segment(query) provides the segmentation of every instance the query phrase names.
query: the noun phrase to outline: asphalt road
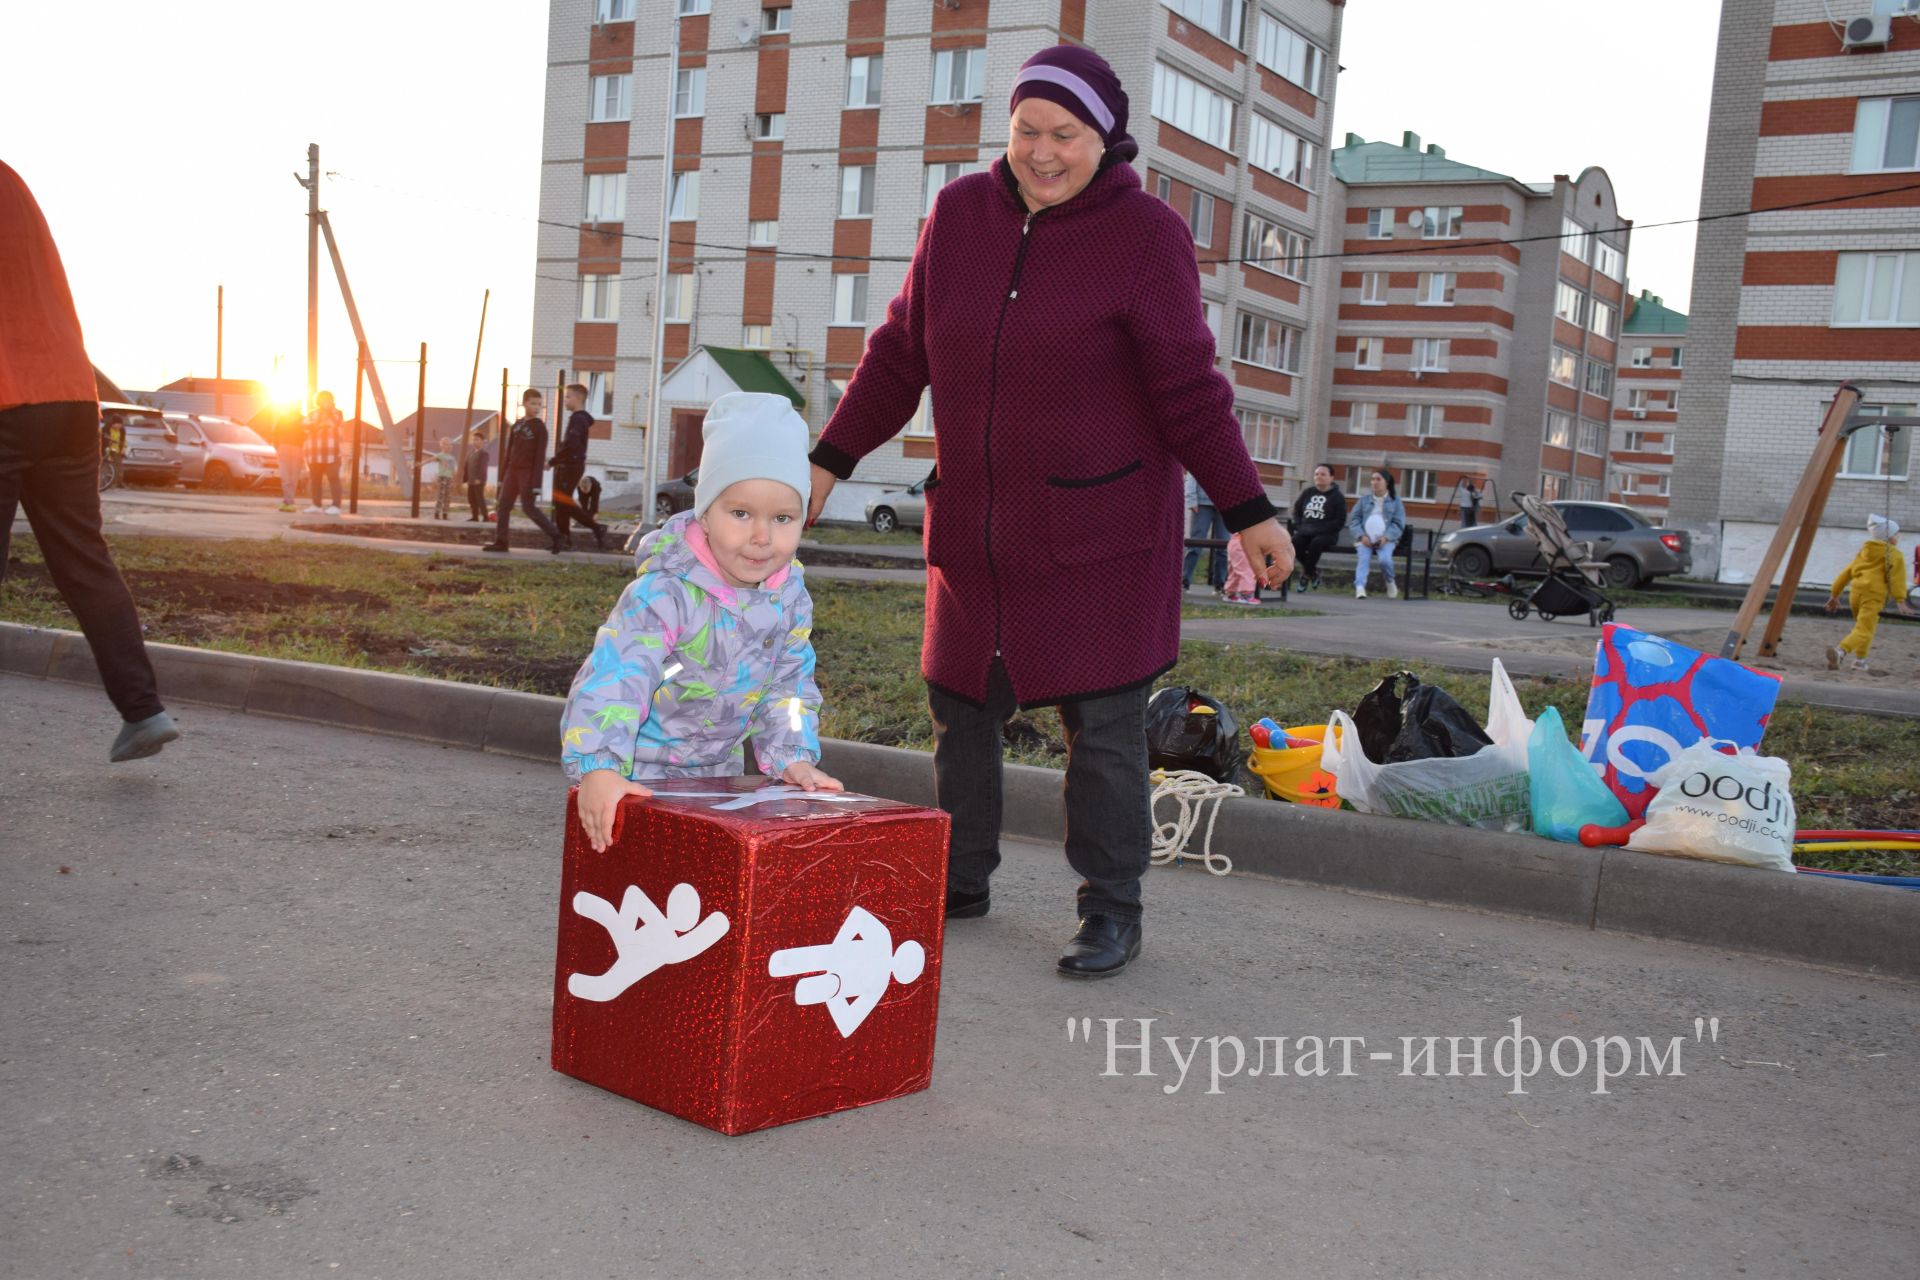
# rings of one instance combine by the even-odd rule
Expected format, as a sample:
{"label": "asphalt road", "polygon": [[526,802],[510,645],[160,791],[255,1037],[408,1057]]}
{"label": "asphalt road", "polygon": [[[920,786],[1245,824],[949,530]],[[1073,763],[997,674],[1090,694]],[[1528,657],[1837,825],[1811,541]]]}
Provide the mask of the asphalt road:
{"label": "asphalt road", "polygon": [[[106,766],[114,717],[96,691],[0,675],[0,1150],[0,1277],[629,1277],[654,1275],[1279,1276],[1913,1276],[1920,1244],[1911,1208],[1920,1132],[1912,1105],[1920,988],[1688,947],[1185,869],[1152,873],[1146,953],[1126,976],[1090,986],[1056,978],[1050,965],[1070,927],[1071,880],[1056,849],[1010,844],[991,917],[949,929],[934,1085],[926,1093],[731,1140],[550,1072],[547,1059],[562,792],[559,771],[517,760],[199,708],[179,710],[188,737],[152,761]],[[1535,1036],[1683,1038],[1677,1075],[1532,1079],[1401,1074],[1400,1036],[1486,1036],[1485,1071],[1514,1016]],[[1212,1036],[1288,1036],[1287,1075],[1208,1080]],[[1108,1077],[1102,1018],[1154,1020],[1150,1079],[1125,1052]],[[1332,1045],[1315,1076],[1300,1037],[1364,1037],[1347,1076]],[[1196,1056],[1183,1082],[1162,1035]]]}

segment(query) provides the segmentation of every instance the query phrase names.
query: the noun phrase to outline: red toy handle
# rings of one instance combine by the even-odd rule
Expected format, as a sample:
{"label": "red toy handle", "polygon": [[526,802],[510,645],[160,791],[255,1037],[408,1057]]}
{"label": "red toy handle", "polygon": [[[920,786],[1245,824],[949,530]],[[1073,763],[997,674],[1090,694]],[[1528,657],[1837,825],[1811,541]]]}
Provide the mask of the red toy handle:
{"label": "red toy handle", "polygon": [[1583,825],[1579,834],[1579,842],[1586,847],[1615,847],[1624,846],[1631,835],[1646,823],[1644,818],[1638,818],[1618,827],[1605,827],[1594,824]]}

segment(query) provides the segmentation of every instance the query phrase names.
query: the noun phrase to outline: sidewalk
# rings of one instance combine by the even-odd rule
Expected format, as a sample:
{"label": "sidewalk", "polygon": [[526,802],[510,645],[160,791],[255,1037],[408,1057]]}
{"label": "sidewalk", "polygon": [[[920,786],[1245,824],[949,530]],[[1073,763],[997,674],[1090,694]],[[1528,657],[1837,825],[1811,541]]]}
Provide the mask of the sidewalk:
{"label": "sidewalk", "polygon": [[[0,737],[14,749],[0,778],[0,896],[11,963],[0,1000],[10,1078],[0,1112],[13,1192],[0,1212],[0,1276],[193,1274],[197,1277],[739,1275],[1596,1275],[1900,1275],[1910,1269],[1920,1229],[1888,1199],[1920,1175],[1920,1121],[1896,1099],[1911,1079],[1917,988],[1692,947],[1190,870],[1151,873],[1146,952],[1129,974],[1092,987],[1061,981],[1050,967],[1070,927],[1071,879],[1057,847],[1008,842],[991,916],[949,929],[934,1087],[891,1104],[729,1140],[551,1073],[547,1066],[561,789],[546,764],[194,706],[180,712],[187,737],[153,760],[106,768],[113,716],[96,690],[0,676]],[[1532,1036],[1682,1038],[1683,1076],[1562,1079],[1543,1071],[1519,1094],[1493,1072],[1493,1045],[1518,1015]],[[1228,1076],[1208,1095],[1210,1036],[1285,1037],[1295,1066],[1299,1037],[1365,1036],[1350,1077],[1329,1045],[1327,1075]],[[1430,1035],[1486,1036],[1485,1076],[1451,1076],[1443,1038],[1435,1077],[1364,1057]],[[1158,1039],[1145,1078],[1125,1051],[1106,1077],[1103,1017],[1197,1052],[1186,1079]],[[1694,1042],[1694,1018],[1719,1018],[1718,1041]],[[1067,1041],[1067,1020],[1085,1017],[1098,1042]]]}

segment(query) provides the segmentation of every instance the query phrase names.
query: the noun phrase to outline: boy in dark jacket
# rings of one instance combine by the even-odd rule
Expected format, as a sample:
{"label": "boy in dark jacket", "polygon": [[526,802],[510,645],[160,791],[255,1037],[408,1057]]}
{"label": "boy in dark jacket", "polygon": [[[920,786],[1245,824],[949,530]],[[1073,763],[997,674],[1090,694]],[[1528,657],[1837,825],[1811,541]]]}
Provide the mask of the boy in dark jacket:
{"label": "boy in dark jacket", "polygon": [[530,389],[523,394],[523,414],[510,430],[503,464],[498,500],[495,541],[482,547],[485,551],[505,553],[510,549],[509,526],[513,505],[519,501],[524,512],[550,539],[549,551],[556,554],[564,548],[559,531],[538,504],[538,487],[545,466],[548,440],[547,426],[539,415],[543,407],[543,397],[539,391]]}
{"label": "boy in dark jacket", "polygon": [[598,549],[607,550],[606,527],[600,523],[575,500],[575,489],[585,473],[590,434],[595,417],[585,409],[588,389],[581,383],[570,383],[565,389],[565,405],[569,413],[564,433],[551,461],[554,470],[553,489],[553,516],[563,544],[570,545],[570,521],[577,521],[592,530]]}
{"label": "boy in dark jacket", "polygon": [[486,504],[485,489],[491,461],[490,453],[486,446],[487,436],[484,428],[476,428],[473,433],[466,459],[466,468],[463,478],[470,507],[468,522],[485,522],[492,519]]}
{"label": "boy in dark jacket", "polygon": [[1297,497],[1293,510],[1292,532],[1298,559],[1298,590],[1318,588],[1321,584],[1318,566],[1321,555],[1336,545],[1346,522],[1347,508],[1346,498],[1333,479],[1330,465],[1323,463],[1315,466],[1312,484]]}

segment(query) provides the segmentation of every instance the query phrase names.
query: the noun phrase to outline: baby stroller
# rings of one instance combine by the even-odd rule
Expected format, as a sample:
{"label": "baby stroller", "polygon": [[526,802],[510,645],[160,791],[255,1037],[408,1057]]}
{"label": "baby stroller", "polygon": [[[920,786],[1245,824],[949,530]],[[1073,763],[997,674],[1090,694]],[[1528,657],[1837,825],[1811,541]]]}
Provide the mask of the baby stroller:
{"label": "baby stroller", "polygon": [[1531,495],[1517,494],[1516,499],[1526,518],[1526,531],[1536,544],[1539,557],[1545,562],[1546,576],[1526,594],[1510,600],[1508,610],[1513,619],[1524,620],[1532,610],[1544,621],[1586,612],[1590,627],[1614,620],[1615,607],[1602,588],[1604,565],[1593,560],[1591,543],[1574,540],[1558,510]]}

